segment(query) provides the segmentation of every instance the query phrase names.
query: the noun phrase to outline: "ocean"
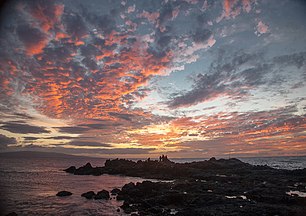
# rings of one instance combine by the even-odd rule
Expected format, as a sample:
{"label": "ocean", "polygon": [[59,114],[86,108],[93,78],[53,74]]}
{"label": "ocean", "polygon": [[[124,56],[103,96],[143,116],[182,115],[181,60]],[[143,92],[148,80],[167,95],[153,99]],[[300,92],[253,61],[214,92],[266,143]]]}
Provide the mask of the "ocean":
{"label": "ocean", "polygon": [[[1,192],[0,201],[2,209],[0,212],[4,215],[11,212],[15,212],[19,215],[76,215],[126,215],[121,211],[117,213],[117,210],[122,203],[114,199],[108,200],[87,200],[80,194],[92,190],[96,192],[105,189],[109,191],[117,187],[121,188],[125,184],[131,182],[139,182],[145,180],[141,178],[113,175],[91,176],[77,176],[66,173],[62,170],[72,165],[79,167],[89,162],[94,166],[103,166],[106,159],[84,158],[4,158],[0,157],[0,186]],[[306,168],[306,157],[272,157],[270,158],[240,158],[246,162],[258,165],[269,165],[275,168],[294,169]],[[57,192],[63,190],[67,190],[74,194],[69,197],[59,197],[55,196]],[[175,162],[183,162],[198,161],[201,159],[176,159]]]}
{"label": "ocean", "polygon": [[[250,158],[242,157],[237,157],[242,161],[250,164],[257,165],[267,165],[273,168],[278,169],[289,169],[287,170],[301,169],[306,168],[306,156],[281,156],[277,157],[248,157]],[[210,158],[202,159],[204,158],[182,158],[180,159],[173,159],[173,161],[180,163],[188,162],[206,160]]]}

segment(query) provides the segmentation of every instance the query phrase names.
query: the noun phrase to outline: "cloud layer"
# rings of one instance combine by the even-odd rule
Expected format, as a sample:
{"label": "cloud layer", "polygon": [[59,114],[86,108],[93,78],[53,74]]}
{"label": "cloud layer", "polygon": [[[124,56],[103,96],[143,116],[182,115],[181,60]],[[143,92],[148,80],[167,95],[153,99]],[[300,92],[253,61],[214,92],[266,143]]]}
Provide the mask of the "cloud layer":
{"label": "cloud layer", "polygon": [[170,1],[164,0],[132,1],[99,1],[85,2],[80,0],[50,1],[39,0],[11,2],[2,10],[3,20],[0,24],[0,118],[0,141],[2,150],[32,149],[37,150],[60,151],[76,154],[86,154],[140,156],[157,155],[166,151],[173,156],[194,157],[232,154],[243,155],[268,155],[305,154],[305,116],[306,46],[306,36],[304,3],[300,1],[285,1],[281,4],[277,1],[222,0],[218,1],[202,0],[188,0]]}

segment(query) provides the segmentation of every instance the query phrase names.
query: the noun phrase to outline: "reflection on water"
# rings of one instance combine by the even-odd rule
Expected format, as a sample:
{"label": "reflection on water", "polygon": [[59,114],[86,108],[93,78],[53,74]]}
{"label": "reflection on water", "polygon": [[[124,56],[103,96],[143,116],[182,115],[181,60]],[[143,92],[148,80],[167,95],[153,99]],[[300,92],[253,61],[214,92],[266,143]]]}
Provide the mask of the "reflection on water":
{"label": "reflection on water", "polygon": [[[96,176],[77,176],[66,173],[62,170],[72,165],[79,166],[83,165],[88,162],[88,158],[74,159],[61,159],[52,158],[30,159],[15,159],[0,158],[0,182],[1,194],[3,194],[0,198],[1,206],[5,206],[4,214],[14,211],[20,215],[126,215],[121,211],[117,212],[118,207],[123,204],[114,199],[110,200],[87,200],[80,194],[92,190],[96,192],[105,189],[109,191],[116,187],[121,187],[125,184],[131,182],[143,181],[143,179],[130,177],[108,175]],[[56,197],[55,194],[62,190],[67,190],[74,194],[69,197]],[[93,166],[100,166],[104,165],[105,160],[89,159]]]}
{"label": "reflection on water", "polygon": [[[87,200],[80,195],[83,193],[92,190],[96,192],[105,189],[109,191],[116,187],[121,187],[125,184],[131,182],[143,181],[143,179],[130,177],[108,175],[96,176],[77,176],[66,173],[62,170],[72,165],[79,167],[89,162],[94,166],[104,166],[105,159],[71,158],[64,159],[62,158],[38,158],[33,159],[25,158],[26,159],[18,158],[0,158],[0,185],[1,191],[0,202],[1,206],[5,206],[6,209],[0,211],[5,214],[14,211],[20,215],[124,215],[123,211],[117,212],[118,207],[122,204],[114,199],[110,200]],[[277,157],[275,158],[242,158],[243,161],[253,164],[258,164],[262,165],[266,164],[276,168],[285,168],[289,169],[306,168],[306,157]],[[69,197],[56,197],[55,194],[62,190],[72,191],[73,195]],[[187,162],[204,159],[183,159],[176,162]]]}

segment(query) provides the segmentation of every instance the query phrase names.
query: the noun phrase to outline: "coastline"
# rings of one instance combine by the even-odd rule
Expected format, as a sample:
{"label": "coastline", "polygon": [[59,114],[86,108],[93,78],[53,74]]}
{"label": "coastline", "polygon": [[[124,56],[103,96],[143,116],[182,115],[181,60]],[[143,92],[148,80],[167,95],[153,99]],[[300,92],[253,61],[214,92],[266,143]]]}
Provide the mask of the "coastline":
{"label": "coastline", "polygon": [[252,215],[292,215],[303,216],[306,211],[306,198],[302,196],[306,193],[306,169],[292,170],[274,169],[267,166],[257,166],[245,163],[235,158],[227,159],[218,159],[212,158],[208,160],[186,163],[175,163],[169,160],[161,161],[148,160],[135,162],[130,160],[121,159],[107,160],[104,167],[93,167],[88,163],[80,168],[70,167],[64,171],[77,175],[101,175],[105,174],[129,176],[166,180],[174,180],[170,182],[159,182],[145,181],[141,183],[130,183],[123,186],[116,196],[117,200],[125,201],[121,207],[125,213],[135,215]]}

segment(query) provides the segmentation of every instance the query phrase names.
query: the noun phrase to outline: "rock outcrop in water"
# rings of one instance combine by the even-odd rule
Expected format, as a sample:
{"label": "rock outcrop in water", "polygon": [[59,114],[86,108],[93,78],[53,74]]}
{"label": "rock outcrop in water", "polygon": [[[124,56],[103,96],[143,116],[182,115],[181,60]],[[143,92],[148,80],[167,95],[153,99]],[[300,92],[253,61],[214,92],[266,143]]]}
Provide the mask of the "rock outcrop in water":
{"label": "rock outcrop in water", "polygon": [[73,194],[71,192],[67,191],[61,191],[56,194],[56,196],[62,197],[66,196],[70,196]]}
{"label": "rock outcrop in water", "polygon": [[81,196],[86,198],[87,199],[92,199],[97,195],[92,191],[91,191],[81,194]]}
{"label": "rock outcrop in water", "polygon": [[86,198],[87,199],[97,199],[95,200],[102,199],[106,199],[106,200],[110,199],[110,195],[108,191],[106,190],[102,190],[98,192],[97,193],[96,195],[94,191],[89,191],[85,193],[84,192],[81,196]]}
{"label": "rock outcrop in water", "polygon": [[104,190],[101,190],[103,191],[99,191],[95,196],[94,199],[109,199],[110,197],[110,195],[108,191]]}
{"label": "rock outcrop in water", "polygon": [[72,174],[79,175],[94,175],[96,176],[101,175],[105,172],[103,172],[103,168],[99,167],[91,167],[93,166],[89,163],[87,163],[87,164],[81,167],[77,168],[74,166],[72,166],[64,170],[65,171]]}
{"label": "rock outcrop in water", "polygon": [[148,178],[163,179],[193,178],[198,177],[205,177],[208,173],[213,172],[222,171],[223,173],[230,172],[228,173],[237,172],[245,172],[251,170],[273,169],[266,166],[253,166],[249,164],[243,162],[237,159],[230,159],[226,160],[224,159],[216,160],[214,157],[209,160],[189,163],[176,163],[172,162],[168,159],[163,161],[151,160],[142,161],[140,160],[136,162],[134,161],[123,159],[106,160],[104,167],[92,167],[90,163],[78,168],[72,166],[64,170],[69,173],[76,175],[91,175],[114,174],[119,174],[129,176]]}
{"label": "rock outcrop in water", "polygon": [[118,196],[124,202],[121,208],[127,213],[138,212],[138,215],[171,215],[184,216],[205,215],[210,216],[215,215],[219,216],[226,215],[241,215],[256,216],[260,215],[297,216],[304,216],[306,211],[306,199],[301,197],[295,197],[289,196],[285,193],[288,188],[281,183],[272,184],[272,182],[268,183],[261,178],[254,182],[244,181],[243,178],[236,176],[230,180],[225,177],[216,177],[209,180],[192,179],[184,180],[179,180],[172,182],[154,182],[146,181],[134,184],[130,183],[124,186]]}
{"label": "rock outcrop in water", "polygon": [[[139,212],[133,215],[177,215],[181,216],[198,215],[254,215],[305,216],[306,208],[306,198],[297,196],[290,195],[289,191],[295,191],[306,192],[306,169],[298,170],[284,170],[274,169],[267,166],[256,166],[245,163],[237,159],[219,159],[211,158],[210,160],[187,163],[174,163],[167,159],[158,161],[149,160],[136,162],[123,159],[107,160],[104,167],[98,167],[94,168],[88,164],[75,170],[73,174],[79,175],[114,174],[168,180],[174,180],[169,182],[157,182],[145,181],[141,183],[130,183],[125,185],[120,189],[113,192],[117,195],[117,200],[123,200],[124,202],[121,208],[127,213]],[[73,171],[73,167],[68,169]]]}

